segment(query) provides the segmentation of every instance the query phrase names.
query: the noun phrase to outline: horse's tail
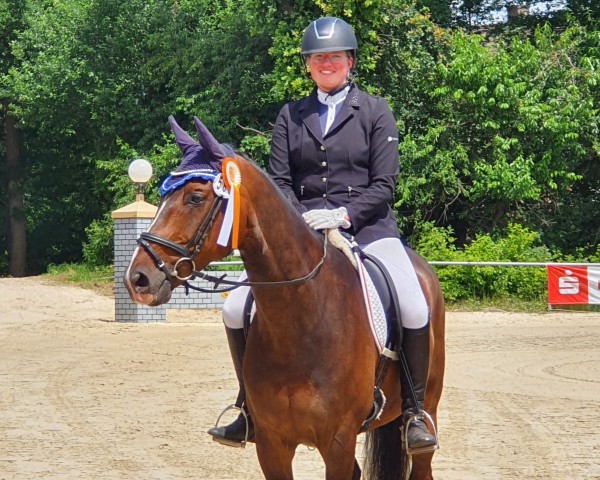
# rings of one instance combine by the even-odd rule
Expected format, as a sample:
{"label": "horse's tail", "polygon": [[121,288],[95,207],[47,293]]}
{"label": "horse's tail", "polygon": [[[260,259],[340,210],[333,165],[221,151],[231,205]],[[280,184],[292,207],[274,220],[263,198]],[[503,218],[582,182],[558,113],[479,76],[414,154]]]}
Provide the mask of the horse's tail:
{"label": "horse's tail", "polygon": [[401,480],[405,478],[406,468],[406,457],[402,448],[401,431],[400,432],[401,420],[401,415],[392,421],[376,429],[366,433],[366,439],[364,447],[365,458],[364,463],[364,467],[366,471],[366,477],[370,480]]}

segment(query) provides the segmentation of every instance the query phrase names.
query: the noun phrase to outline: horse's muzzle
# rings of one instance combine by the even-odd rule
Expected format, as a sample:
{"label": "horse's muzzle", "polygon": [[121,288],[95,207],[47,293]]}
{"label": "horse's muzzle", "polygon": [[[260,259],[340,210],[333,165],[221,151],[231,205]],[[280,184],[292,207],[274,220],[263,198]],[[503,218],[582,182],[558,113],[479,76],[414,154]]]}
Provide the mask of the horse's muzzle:
{"label": "horse's muzzle", "polygon": [[147,275],[140,269],[129,269],[124,277],[124,284],[131,298],[135,303],[150,306],[158,306],[168,302],[170,300],[172,291],[171,284],[165,274],[157,270],[153,270],[152,275]]}

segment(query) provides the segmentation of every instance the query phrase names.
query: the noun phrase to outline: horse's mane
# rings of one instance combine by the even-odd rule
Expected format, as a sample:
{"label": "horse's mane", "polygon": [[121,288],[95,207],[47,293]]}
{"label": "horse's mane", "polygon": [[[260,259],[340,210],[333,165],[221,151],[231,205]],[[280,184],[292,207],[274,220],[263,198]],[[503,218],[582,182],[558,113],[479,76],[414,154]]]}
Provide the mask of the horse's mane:
{"label": "horse's mane", "polygon": [[271,177],[256,161],[251,158],[245,153],[239,150],[231,148],[235,154],[243,159],[249,163],[258,173],[266,182],[270,184],[276,193],[283,204],[288,208],[299,216],[300,214],[287,196],[283,193],[279,187]]}

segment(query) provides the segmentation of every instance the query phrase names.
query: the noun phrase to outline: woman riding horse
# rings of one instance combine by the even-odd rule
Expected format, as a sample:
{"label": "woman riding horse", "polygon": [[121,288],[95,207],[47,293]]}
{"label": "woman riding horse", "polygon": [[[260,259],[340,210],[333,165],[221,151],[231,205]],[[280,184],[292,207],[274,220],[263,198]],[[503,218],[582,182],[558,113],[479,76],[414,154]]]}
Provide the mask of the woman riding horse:
{"label": "woman riding horse", "polygon": [[[365,465],[372,480],[407,479],[407,465],[412,465],[410,480],[432,480],[433,445],[428,453],[409,449],[402,426],[401,369],[407,370],[404,352],[399,353],[400,362],[389,361],[395,356],[394,335],[384,347],[373,336],[374,325],[368,317],[374,306],[361,295],[361,278],[352,262],[332,244],[337,230],[329,229],[326,236],[310,227],[269,176],[252,163],[220,145],[196,117],[199,144],[169,117],[175,137],[184,157],[180,165],[161,185],[161,201],[155,218],[147,231],[141,234],[123,280],[131,297],[138,304],[157,306],[168,302],[174,289],[195,276],[219,283],[241,284],[209,275],[200,270],[238,248],[251,286],[256,310],[245,347],[242,376],[246,387],[246,405],[254,420],[256,452],[266,480],[293,480],[292,462],[298,444],[315,446],[324,461],[326,480],[359,480],[362,472],[355,457],[357,434],[366,430]],[[443,296],[435,272],[421,257],[406,249],[429,307],[430,355],[424,407],[430,413],[429,426],[434,426],[443,386],[445,355]]]}
{"label": "woman riding horse", "polygon": [[[408,426],[407,447],[413,451],[425,452],[437,446],[436,436],[429,431],[423,415],[423,401],[428,377],[430,348],[429,321],[430,312],[413,266],[399,236],[391,207],[398,171],[398,133],[392,113],[385,100],[362,92],[354,83],[354,69],[357,59],[357,41],[351,26],[339,18],[325,17],[312,21],[302,37],[302,60],[315,85],[313,92],[306,98],[285,105],[278,116],[273,133],[269,163],[269,173],[284,194],[302,215],[309,226],[317,230],[339,228],[353,237],[363,251],[381,261],[393,279],[399,301],[403,334],[402,347],[411,377],[402,376],[402,408],[405,422]],[[245,394],[242,367],[246,341],[243,326],[243,317],[249,289],[245,287],[232,292],[223,305],[223,317],[227,337],[240,389],[236,405],[242,406]],[[208,432],[217,441],[228,444],[242,443],[246,437],[246,417],[242,414],[230,425],[212,428]],[[253,437],[251,419],[249,439]]]}

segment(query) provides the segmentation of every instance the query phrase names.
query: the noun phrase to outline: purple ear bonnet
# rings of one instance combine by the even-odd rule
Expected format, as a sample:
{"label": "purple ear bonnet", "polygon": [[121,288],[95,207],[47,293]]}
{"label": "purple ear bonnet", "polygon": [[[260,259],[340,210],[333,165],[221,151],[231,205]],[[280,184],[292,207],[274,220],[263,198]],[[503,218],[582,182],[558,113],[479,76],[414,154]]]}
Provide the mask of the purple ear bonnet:
{"label": "purple ear bonnet", "polygon": [[199,143],[197,142],[177,124],[173,116],[169,116],[169,122],[175,137],[175,140],[183,155],[183,160],[176,170],[164,180],[159,189],[161,196],[180,187],[192,179],[198,178],[212,182],[221,172],[222,161],[227,157],[233,157],[234,152],[228,145],[220,145],[208,130],[197,117],[193,117],[198,134]]}

